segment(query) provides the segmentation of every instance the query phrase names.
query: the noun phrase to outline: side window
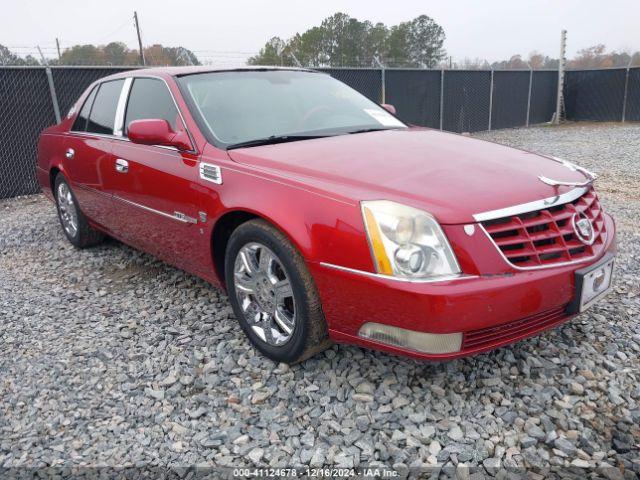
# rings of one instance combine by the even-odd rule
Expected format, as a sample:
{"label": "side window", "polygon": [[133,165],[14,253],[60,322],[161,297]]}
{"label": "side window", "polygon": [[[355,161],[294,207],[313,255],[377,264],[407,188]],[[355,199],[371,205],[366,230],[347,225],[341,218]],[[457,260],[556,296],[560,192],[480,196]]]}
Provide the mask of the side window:
{"label": "side window", "polygon": [[131,122],[135,120],[146,119],[164,119],[168,121],[174,131],[176,130],[179,120],[178,111],[167,87],[163,81],[155,79],[145,78],[136,78],[133,83],[130,92],[125,115],[125,122],[124,135],[127,135],[128,127]]}
{"label": "side window", "polygon": [[121,90],[125,80],[117,80],[115,81],[108,81],[101,84],[95,98],[91,111],[87,127],[88,132],[104,134],[113,134],[117,106]]}
{"label": "side window", "polygon": [[90,111],[98,89],[97,87],[94,87],[91,92],[88,96],[83,105],[71,129],[73,131],[79,131],[81,132],[86,131],[87,123]]}

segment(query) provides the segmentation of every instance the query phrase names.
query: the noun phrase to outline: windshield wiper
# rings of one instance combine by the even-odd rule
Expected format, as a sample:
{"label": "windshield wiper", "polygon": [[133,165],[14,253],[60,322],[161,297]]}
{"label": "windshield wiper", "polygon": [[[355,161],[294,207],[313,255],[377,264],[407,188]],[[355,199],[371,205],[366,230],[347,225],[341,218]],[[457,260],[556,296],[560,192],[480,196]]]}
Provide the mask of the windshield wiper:
{"label": "windshield wiper", "polygon": [[227,150],[241,148],[276,144],[283,143],[327,137],[327,135],[272,135],[272,136],[235,143],[227,146]]}
{"label": "windshield wiper", "polygon": [[384,127],[370,127],[368,128],[364,128],[346,132],[349,134],[355,134],[371,132],[388,130],[392,128]]}

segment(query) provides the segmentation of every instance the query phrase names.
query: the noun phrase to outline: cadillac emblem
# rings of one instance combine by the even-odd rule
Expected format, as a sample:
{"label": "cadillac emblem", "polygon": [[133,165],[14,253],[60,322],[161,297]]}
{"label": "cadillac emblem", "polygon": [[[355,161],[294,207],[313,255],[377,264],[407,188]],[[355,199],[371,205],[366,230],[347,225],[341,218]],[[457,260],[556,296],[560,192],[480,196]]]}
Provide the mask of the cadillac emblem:
{"label": "cadillac emblem", "polygon": [[576,236],[583,244],[588,245],[592,245],[595,240],[595,232],[591,221],[583,212],[573,214],[571,221]]}

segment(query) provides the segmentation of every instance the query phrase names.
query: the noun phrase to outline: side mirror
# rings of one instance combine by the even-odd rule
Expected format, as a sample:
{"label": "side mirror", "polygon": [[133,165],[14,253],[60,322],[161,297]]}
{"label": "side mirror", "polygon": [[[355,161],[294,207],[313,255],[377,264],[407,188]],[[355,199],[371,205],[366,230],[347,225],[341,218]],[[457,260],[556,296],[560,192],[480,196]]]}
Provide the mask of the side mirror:
{"label": "side mirror", "polygon": [[396,115],[396,109],[393,105],[384,103],[386,104],[381,104],[381,107],[388,111],[390,113],[394,115]]}
{"label": "side mirror", "polygon": [[193,150],[188,134],[184,131],[174,132],[168,122],[163,119],[144,119],[132,121],[129,125],[127,133],[130,141],[137,144],[150,145],[173,146],[180,150]]}

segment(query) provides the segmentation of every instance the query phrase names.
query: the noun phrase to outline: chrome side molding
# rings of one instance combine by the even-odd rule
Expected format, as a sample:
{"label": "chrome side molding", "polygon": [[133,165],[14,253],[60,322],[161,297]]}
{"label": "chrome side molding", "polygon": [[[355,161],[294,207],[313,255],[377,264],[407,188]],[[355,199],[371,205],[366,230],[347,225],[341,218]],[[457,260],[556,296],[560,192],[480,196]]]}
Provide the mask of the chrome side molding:
{"label": "chrome side molding", "polygon": [[197,224],[198,220],[185,214],[181,212],[176,211],[172,214],[171,214],[158,210],[152,208],[123,198],[115,195],[111,197],[116,200],[138,208],[145,211],[152,213],[177,221],[184,223],[193,224]]}
{"label": "chrome side molding", "polygon": [[428,278],[411,278],[399,277],[360,270],[324,262],[320,262],[320,265],[326,267],[342,271],[369,277],[395,281],[413,283],[434,283],[452,281],[473,279],[478,277],[477,275],[455,274],[438,277]]}

